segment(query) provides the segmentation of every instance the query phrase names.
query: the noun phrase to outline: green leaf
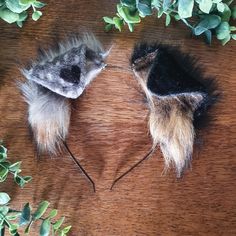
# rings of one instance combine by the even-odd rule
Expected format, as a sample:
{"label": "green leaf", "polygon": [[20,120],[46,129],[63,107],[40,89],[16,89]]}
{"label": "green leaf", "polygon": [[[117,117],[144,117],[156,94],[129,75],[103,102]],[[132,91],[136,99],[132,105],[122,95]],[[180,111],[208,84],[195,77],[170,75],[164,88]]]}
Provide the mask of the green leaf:
{"label": "green leaf", "polygon": [[211,1],[213,0],[201,0],[199,3],[199,7],[201,11],[208,14],[210,11],[212,7],[213,2]]}
{"label": "green leaf", "polygon": [[61,226],[64,221],[65,217],[63,217],[61,218],[53,224],[53,226],[54,230],[58,230]]}
{"label": "green leaf", "polygon": [[229,38],[230,34],[230,27],[228,22],[222,22],[216,29],[216,33],[217,39],[222,40],[226,38]]}
{"label": "green leaf", "polygon": [[130,23],[126,23],[128,24],[128,27],[131,33],[132,32],[134,31],[134,24]]}
{"label": "green leaf", "polygon": [[11,10],[12,12],[17,13],[21,13],[26,10],[31,6],[29,5],[20,5],[19,0],[6,0],[6,4],[7,8]]}
{"label": "green leaf", "polygon": [[4,205],[8,203],[10,200],[10,198],[8,194],[4,192],[0,192],[0,205]]}
{"label": "green leaf", "polygon": [[136,1],[134,0],[122,0],[120,1],[123,6],[132,7],[136,7]]}
{"label": "green leaf", "polygon": [[236,4],[234,7],[233,5],[232,12],[232,18],[235,19],[236,19]]}
{"label": "green leaf", "polygon": [[151,1],[149,0],[138,0],[136,6],[137,8],[143,17],[144,16],[151,15],[152,13],[151,5]]}
{"label": "green leaf", "polygon": [[157,9],[159,9],[160,8],[162,4],[160,0],[152,0],[151,3],[151,5]]}
{"label": "green leaf", "polygon": [[232,39],[236,40],[236,34],[233,34],[231,35]]}
{"label": "green leaf", "polygon": [[58,212],[56,209],[55,209],[51,210],[51,212],[49,213],[49,217],[50,219],[56,216]]}
{"label": "green leaf", "polygon": [[31,211],[29,203],[26,203],[23,208],[20,218],[19,224],[22,225],[28,224],[30,221],[31,214],[30,216]]}
{"label": "green leaf", "polygon": [[170,24],[171,20],[171,18],[169,14],[166,14],[165,26],[168,26]]}
{"label": "green leaf", "polygon": [[[9,207],[7,206],[1,206],[0,209],[1,216],[0,217],[1,217],[3,216],[1,215],[6,216],[9,211]],[[3,219],[5,219],[4,216]]]}
{"label": "green leaf", "polygon": [[105,27],[105,31],[107,32],[111,30],[112,28],[112,24],[107,24]]}
{"label": "green leaf", "polygon": [[21,164],[21,161],[17,162],[9,166],[9,170],[13,172],[19,172]]}
{"label": "green leaf", "polygon": [[31,226],[33,223],[32,219],[29,224],[27,226],[24,231],[24,233],[28,234],[30,230]]}
{"label": "green leaf", "polygon": [[172,0],[164,0],[163,3],[163,9],[165,13],[169,8],[170,8],[172,4]]}
{"label": "green leaf", "polygon": [[231,37],[232,36],[228,35],[223,39],[222,38],[221,42],[223,46],[225,45],[230,41]]}
{"label": "green leaf", "polygon": [[33,11],[32,18],[35,22],[36,21],[42,16],[42,12],[40,11],[35,11],[34,13]]}
{"label": "green leaf", "polygon": [[4,9],[0,11],[0,17],[5,21],[8,23],[10,23],[10,24],[15,22],[19,20],[19,14],[13,12],[8,9]]}
{"label": "green leaf", "polygon": [[103,19],[106,23],[110,24],[114,24],[113,19],[109,17],[103,17]]}
{"label": "green leaf", "polygon": [[120,4],[118,4],[117,7],[118,14],[126,21],[124,22],[131,23],[140,23],[141,19],[140,19],[138,11],[134,12],[131,12],[128,7],[123,6]]}
{"label": "green leaf", "polygon": [[35,0],[19,0],[19,3],[23,5],[29,5],[35,2]]}
{"label": "green leaf", "polygon": [[4,182],[6,180],[9,170],[6,168],[1,164],[0,167],[0,182]]}
{"label": "green leaf", "polygon": [[215,28],[220,24],[221,20],[221,18],[219,16],[215,15],[205,15],[204,17],[193,30],[193,32],[195,35],[199,35],[206,31],[210,29],[214,29]]}
{"label": "green leaf", "polygon": [[192,16],[192,13],[194,4],[194,0],[179,0],[178,5],[178,13],[181,18],[188,18]]}
{"label": "green leaf", "polygon": [[45,213],[49,205],[49,202],[48,201],[44,201],[40,203],[36,211],[33,215],[33,220],[38,219]]}
{"label": "green leaf", "polygon": [[72,226],[68,226],[64,228],[63,227],[62,231],[64,234],[68,233],[70,230]]}
{"label": "green leaf", "polygon": [[37,8],[41,8],[45,6],[46,6],[46,4],[42,2],[38,1],[34,1],[33,4],[34,7]]}
{"label": "green leaf", "polygon": [[211,44],[212,38],[212,32],[210,30],[206,30],[204,33],[206,37],[206,40],[207,44]]}
{"label": "green leaf", "polygon": [[25,11],[20,14],[19,15],[19,21],[25,21],[28,16],[28,13]]}
{"label": "green leaf", "polygon": [[[0,162],[5,161],[7,157],[7,150],[4,146],[0,145]],[[0,12],[0,18],[1,16],[1,10]]]}
{"label": "green leaf", "polygon": [[227,21],[227,23],[230,19],[231,15],[231,10],[227,4],[224,4],[224,11],[218,15],[222,16],[221,17],[221,21]]}
{"label": "green leaf", "polygon": [[123,20],[122,20],[118,17],[114,17],[113,20],[115,27],[116,28],[117,28],[120,32],[123,24]]}
{"label": "green leaf", "polygon": [[49,219],[45,219],[42,223],[40,229],[40,236],[48,236],[49,235],[51,226],[50,221]]}
{"label": "green leaf", "polygon": [[230,31],[236,31],[236,27],[234,26],[230,26]]}
{"label": "green leaf", "polygon": [[219,12],[224,12],[225,6],[222,2],[221,2],[217,4],[217,8]]}
{"label": "green leaf", "polygon": [[20,218],[18,217],[22,214],[21,213],[18,213],[13,215],[8,215],[7,214],[6,219],[12,221],[18,219],[16,218]]}
{"label": "green leaf", "polygon": [[17,230],[19,226],[16,224],[12,224],[8,222],[9,227],[9,231],[11,235],[15,235],[17,232]]}
{"label": "green leaf", "polygon": [[160,8],[157,15],[158,18],[162,18],[160,17],[162,16],[164,12],[163,8]]}

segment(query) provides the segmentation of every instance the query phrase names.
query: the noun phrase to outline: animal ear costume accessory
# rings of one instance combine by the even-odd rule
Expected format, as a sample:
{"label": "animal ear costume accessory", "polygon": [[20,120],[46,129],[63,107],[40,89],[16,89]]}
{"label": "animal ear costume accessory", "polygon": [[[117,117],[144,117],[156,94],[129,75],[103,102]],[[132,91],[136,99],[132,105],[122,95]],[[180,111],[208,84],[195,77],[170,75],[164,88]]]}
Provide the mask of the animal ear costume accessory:
{"label": "animal ear costume accessory", "polygon": [[134,74],[145,93],[150,111],[149,118],[149,128],[153,143],[151,151],[140,161],[130,169],[114,181],[112,187],[122,178],[143,161],[151,155],[159,143],[165,162],[165,170],[171,166],[175,166],[177,177],[180,177],[184,169],[190,165],[195,135],[194,128],[199,126],[202,122],[203,118],[209,108],[215,101],[218,96],[212,78],[205,78],[201,70],[197,65],[196,59],[189,56],[172,47],[159,44],[155,44],[141,43],[135,47],[131,59],[131,64]]}
{"label": "animal ear costume accessory", "polygon": [[39,59],[28,68],[21,71],[28,81],[20,85],[21,90],[28,105],[28,120],[37,144],[38,150],[42,152],[47,152],[55,155],[62,145],[63,145],[76,163],[91,182],[95,191],[95,186],[92,180],[75,158],[69,149],[65,141],[67,136],[70,122],[71,110],[70,99],[75,99],[79,97],[95,77],[104,69],[106,65],[104,61],[108,53],[104,51],[99,41],[91,34],[86,34],[82,37],[78,38],[74,38],[64,43],[59,44],[58,48],[43,52]]}

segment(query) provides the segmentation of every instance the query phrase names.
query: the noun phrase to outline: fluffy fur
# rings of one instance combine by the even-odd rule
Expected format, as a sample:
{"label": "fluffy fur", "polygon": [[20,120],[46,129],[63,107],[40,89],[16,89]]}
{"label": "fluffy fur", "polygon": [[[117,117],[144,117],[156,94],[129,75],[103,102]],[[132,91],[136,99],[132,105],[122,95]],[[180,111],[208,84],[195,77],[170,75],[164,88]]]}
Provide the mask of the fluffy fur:
{"label": "fluffy fur", "polygon": [[43,52],[36,61],[28,68],[22,70],[23,75],[26,77],[27,81],[21,84],[20,88],[28,105],[28,120],[33,132],[39,150],[44,152],[46,151],[55,154],[58,149],[67,136],[70,120],[71,111],[69,98],[76,98],[80,96],[85,89],[90,83],[105,66],[105,62],[104,61],[107,54],[102,48],[101,44],[96,39],[92,34],[86,34],[80,38],[74,38],[58,45],[58,49],[53,49]]}
{"label": "fluffy fur", "polygon": [[165,168],[168,169],[171,164],[175,166],[178,178],[183,171],[189,164],[191,159],[195,134],[193,126],[197,126],[201,119],[205,114],[207,110],[216,99],[217,95],[211,79],[204,78],[200,69],[196,65],[196,59],[182,53],[175,48],[158,44],[150,44],[144,43],[136,46],[132,55],[131,62],[133,70],[146,95],[150,109],[149,126],[150,131],[153,141],[153,151],[159,143],[165,160]]}

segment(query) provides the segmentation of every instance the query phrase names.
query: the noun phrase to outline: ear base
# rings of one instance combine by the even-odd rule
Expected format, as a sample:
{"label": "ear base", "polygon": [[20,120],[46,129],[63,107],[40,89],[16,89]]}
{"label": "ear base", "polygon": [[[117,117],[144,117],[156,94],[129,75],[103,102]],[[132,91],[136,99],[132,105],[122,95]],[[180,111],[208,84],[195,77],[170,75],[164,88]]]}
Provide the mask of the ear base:
{"label": "ear base", "polygon": [[39,85],[32,81],[27,81],[27,82],[20,84],[20,88],[28,105],[28,121],[33,132],[37,145],[39,152],[48,152],[52,154],[56,154],[60,147],[62,143],[66,138],[68,132],[70,121],[71,109],[69,99],[63,97],[58,95]]}

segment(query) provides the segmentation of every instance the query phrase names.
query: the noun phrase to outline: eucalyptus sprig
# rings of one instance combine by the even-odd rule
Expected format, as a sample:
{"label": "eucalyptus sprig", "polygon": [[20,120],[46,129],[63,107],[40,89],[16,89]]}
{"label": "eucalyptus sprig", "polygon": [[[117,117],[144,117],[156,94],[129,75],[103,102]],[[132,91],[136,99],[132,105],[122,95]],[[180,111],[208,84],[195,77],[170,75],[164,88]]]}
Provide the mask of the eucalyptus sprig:
{"label": "eucalyptus sprig", "polygon": [[172,20],[181,21],[188,27],[190,28],[193,35],[198,36],[204,34],[208,43],[211,43],[213,34],[224,45],[231,39],[236,40],[236,35],[234,32],[236,29],[230,22],[236,19],[236,5],[232,6],[233,0],[120,0],[120,2],[117,6],[117,14],[113,18],[105,16],[103,19],[106,23],[105,29],[108,31],[115,28],[121,31],[124,25],[128,25],[129,30],[133,32],[135,25],[140,23],[142,18],[151,15],[156,14],[158,18],[165,17],[165,25],[168,26]]}
{"label": "eucalyptus sprig", "polygon": [[45,6],[46,4],[37,0],[0,0],[0,18],[8,23],[16,23],[19,27],[23,27],[23,22],[27,19],[28,15],[28,11],[31,7],[33,9],[32,18],[35,22],[36,21],[42,16],[42,12],[39,9]]}
{"label": "eucalyptus sprig", "polygon": [[[35,211],[32,211],[32,206],[27,202],[21,210],[15,210],[10,207],[10,202],[11,198],[8,194],[4,192],[0,192],[0,236],[4,236],[7,227],[10,235],[18,236],[20,235],[18,231],[20,228],[24,227],[24,233],[28,234],[33,223],[37,221],[41,221],[39,232],[40,236],[56,235],[61,236],[66,236],[70,230],[71,226],[62,227],[65,217],[55,220],[55,218],[57,215],[57,210],[55,209],[49,210],[49,201],[43,201],[40,203]],[[30,176],[22,176],[18,174],[21,172],[20,166],[21,162],[11,163],[7,159],[7,149],[2,145],[0,145],[0,181],[3,182],[6,180],[9,173],[13,174],[15,182],[21,187],[22,187],[32,179]]]}

